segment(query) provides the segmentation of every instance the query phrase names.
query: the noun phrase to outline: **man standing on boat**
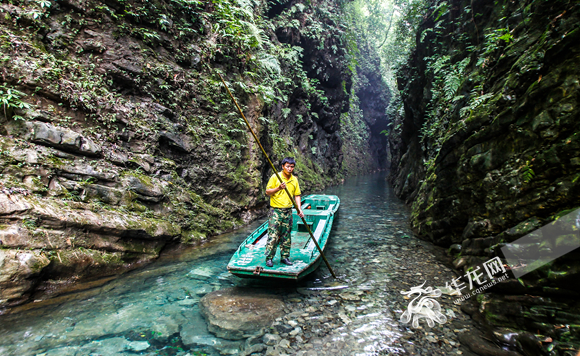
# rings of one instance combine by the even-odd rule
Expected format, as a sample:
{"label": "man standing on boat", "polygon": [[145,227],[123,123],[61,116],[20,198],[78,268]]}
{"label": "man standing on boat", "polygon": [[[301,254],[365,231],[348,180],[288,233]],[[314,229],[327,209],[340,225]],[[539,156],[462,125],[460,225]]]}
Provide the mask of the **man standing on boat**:
{"label": "man standing on boat", "polygon": [[298,216],[305,217],[301,208],[301,202],[300,197],[301,193],[298,181],[292,173],[295,167],[295,160],[291,157],[287,157],[282,160],[282,170],[279,174],[282,179],[281,183],[274,173],[270,179],[266,187],[266,193],[270,198],[270,204],[272,208],[272,213],[269,220],[268,235],[268,242],[266,248],[266,263],[267,267],[273,267],[273,261],[278,245],[280,246],[281,263],[288,265],[293,265],[289,259],[290,255],[291,241],[291,231],[293,222],[292,215],[292,210],[293,204],[285,189],[286,187],[295,200],[298,210]]}

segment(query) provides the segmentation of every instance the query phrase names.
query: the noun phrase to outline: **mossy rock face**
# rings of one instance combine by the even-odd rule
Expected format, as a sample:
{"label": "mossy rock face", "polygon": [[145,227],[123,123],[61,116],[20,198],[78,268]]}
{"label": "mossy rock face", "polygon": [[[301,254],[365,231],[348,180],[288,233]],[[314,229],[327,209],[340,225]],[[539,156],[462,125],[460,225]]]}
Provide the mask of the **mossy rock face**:
{"label": "mossy rock face", "polygon": [[557,237],[555,242],[555,246],[554,247],[560,250],[571,250],[580,247],[580,236],[577,234],[568,234],[566,235],[562,235]]}
{"label": "mossy rock face", "polygon": [[[215,8],[162,0],[140,12],[139,22],[148,26],[135,26],[135,3],[117,2],[114,7],[97,0],[90,9],[81,3],[49,12],[22,26],[10,20],[0,23],[3,33],[23,46],[7,46],[1,66],[7,87],[23,90],[29,109],[0,114],[0,183],[7,194],[0,194],[0,213],[11,226],[0,232],[0,248],[9,250],[20,248],[48,251],[51,263],[39,276],[58,279],[58,273],[67,273],[67,266],[79,276],[89,276],[92,269],[109,273],[104,264],[120,271],[137,261],[152,259],[170,242],[195,244],[223,232],[231,230],[265,214],[269,203],[264,191],[266,181],[272,173],[258,146],[241,122],[217,74],[222,72],[259,139],[276,165],[286,156],[295,157],[302,190],[305,195],[340,182],[348,175],[365,173],[386,167],[386,140],[380,132],[386,127],[385,108],[391,98],[380,76],[378,58],[362,36],[348,46],[344,41],[329,48],[330,39],[344,35],[342,7],[336,2],[322,2],[316,7],[306,3],[299,13],[284,5],[276,19],[267,18],[263,4],[255,8],[250,19],[239,1]],[[281,31],[289,21],[307,22],[325,30],[313,37],[307,29],[294,29],[300,41],[288,47]],[[218,51],[213,37],[203,26],[225,21],[235,24],[224,29],[243,29],[221,37]],[[10,18],[38,10],[34,3],[18,2],[7,13]],[[247,21],[261,25],[258,38],[244,25]],[[248,58],[268,58],[275,68],[265,66],[265,61]],[[166,19],[170,25],[159,27],[158,18]],[[23,120],[11,120],[12,114],[18,114]],[[50,35],[38,38],[38,30]],[[306,70],[316,64],[320,70]]]}
{"label": "mossy rock face", "polygon": [[113,205],[126,205],[130,204],[132,196],[130,192],[120,189],[113,188],[101,185],[93,184],[88,184],[83,186],[83,194],[81,197],[82,200],[87,202],[96,201],[102,202],[106,204]]}
{"label": "mossy rock face", "polygon": [[10,300],[17,300],[22,298],[24,294],[30,291],[34,284],[34,279],[44,268],[50,264],[49,258],[45,256],[43,252],[37,251],[18,251],[14,250],[0,249],[0,303],[3,304]]}
{"label": "mossy rock face", "polygon": [[125,182],[126,182],[128,189],[142,195],[153,197],[159,197],[163,195],[163,191],[159,186],[154,184],[153,180],[149,177],[145,175],[135,175],[127,174]]}
{"label": "mossy rock face", "polygon": [[[483,216],[494,216],[493,224],[489,225],[488,234],[495,234],[536,214],[544,216],[572,203],[574,195],[548,194],[546,187],[557,193],[558,177],[565,176],[572,180],[578,173],[578,168],[570,159],[570,145],[574,144],[579,122],[569,121],[570,115],[578,115],[578,107],[570,100],[578,95],[578,69],[572,65],[576,55],[571,40],[578,37],[571,24],[578,16],[570,14],[558,24],[559,28],[570,35],[564,42],[558,35],[545,30],[545,19],[535,13],[527,25],[516,26],[512,32],[513,42],[490,53],[482,43],[477,50],[489,61],[498,65],[492,68],[487,65],[467,66],[464,72],[466,90],[477,85],[484,85],[488,101],[473,108],[467,117],[459,112],[467,105],[462,100],[455,104],[442,101],[429,103],[411,83],[425,83],[432,88],[435,78],[418,71],[426,65],[424,60],[439,50],[456,54],[455,63],[462,61],[464,45],[453,39],[442,39],[443,47],[437,41],[428,46],[424,43],[418,43],[418,55],[404,71],[422,79],[402,84],[409,87],[402,99],[407,107],[420,108],[455,105],[441,120],[447,120],[446,131],[422,138],[424,151],[417,150],[415,144],[419,138],[419,132],[405,139],[404,151],[395,154],[403,159],[392,166],[391,178],[399,195],[421,199],[423,192],[430,192],[429,200],[413,206],[426,212],[413,225],[424,232],[431,231],[432,221],[443,220],[445,216],[464,223],[452,227],[452,231],[438,231],[433,238],[437,241],[437,234],[460,235],[468,220]],[[424,110],[407,110],[409,117],[401,118],[404,132],[412,132],[411,127],[422,127]],[[426,180],[423,171],[415,162],[423,160],[436,163],[432,166],[445,180]],[[496,30],[501,18],[492,13],[486,13],[482,19],[483,32]],[[459,206],[450,209],[446,204],[449,196],[460,195]],[[520,11],[518,3],[497,11],[505,15]],[[493,177],[494,184],[486,184],[487,173],[495,171],[499,173]],[[390,136],[394,148],[402,137],[395,135]],[[462,94],[468,102],[476,102],[477,96]],[[549,9],[557,16],[562,13],[562,8]],[[470,29],[466,29],[471,41],[476,41]],[[521,206],[526,206],[525,211],[510,213]],[[507,206],[493,201],[508,201]],[[454,185],[446,186],[446,182],[455,181]],[[459,9],[466,4],[456,2]],[[561,141],[559,137],[571,137]]]}
{"label": "mossy rock face", "polygon": [[140,253],[128,252],[110,252],[79,247],[65,250],[54,251],[50,251],[46,253],[51,263],[43,269],[43,274],[47,276],[48,283],[57,285],[59,281],[81,280],[86,279],[114,275],[122,271],[133,269],[145,263],[150,262],[157,258],[159,254],[153,253],[149,254],[141,252]]}
{"label": "mossy rock face", "polygon": [[182,232],[182,242],[188,244],[195,244],[200,242],[206,239],[206,237],[204,234],[197,231],[186,231]]}
{"label": "mossy rock face", "polygon": [[[538,233],[527,246],[517,240],[548,224],[552,226],[578,207],[580,195],[580,167],[578,158],[580,129],[578,99],[580,95],[578,56],[580,4],[568,5],[565,1],[499,4],[491,5],[482,1],[453,1],[447,5],[458,11],[445,13],[437,22],[430,18],[420,25],[419,33],[429,33],[417,45],[416,50],[399,73],[404,114],[396,119],[389,137],[393,158],[390,175],[396,195],[412,204],[411,223],[420,237],[446,247],[453,243],[462,243],[462,262],[474,257],[488,259],[502,256],[503,243],[518,244],[522,253],[570,249],[578,244],[578,226],[572,221],[567,223],[569,228],[551,230],[556,236],[551,242]],[[556,340],[580,345],[580,340],[556,336],[555,329],[544,325],[574,323],[575,317],[557,313],[569,309],[575,310],[571,314],[578,315],[577,301],[580,291],[574,279],[580,278],[578,253],[572,251],[515,280],[511,279],[491,289],[486,297],[478,296],[477,302],[483,315],[491,324],[536,333],[540,325]],[[423,69],[445,62],[437,74]],[[458,86],[453,95],[445,95],[456,78]],[[456,76],[461,63],[467,63],[460,76]],[[563,354],[565,346],[551,345]],[[465,262],[457,265],[464,270]],[[513,21],[523,15],[522,21]]]}

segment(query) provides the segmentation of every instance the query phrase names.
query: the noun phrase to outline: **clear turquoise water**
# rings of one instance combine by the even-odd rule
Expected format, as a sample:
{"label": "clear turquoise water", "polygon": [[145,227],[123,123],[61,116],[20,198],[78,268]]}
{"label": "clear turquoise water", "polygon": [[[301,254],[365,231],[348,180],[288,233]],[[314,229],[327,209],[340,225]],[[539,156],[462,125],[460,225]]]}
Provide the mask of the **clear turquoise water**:
{"label": "clear turquoise water", "polygon": [[[233,353],[243,344],[219,339],[210,334],[197,306],[200,297],[214,290],[234,286],[248,286],[256,288],[272,288],[271,284],[238,278],[229,274],[225,269],[230,257],[244,238],[265,220],[261,219],[238,231],[216,237],[203,246],[176,255],[166,256],[156,262],[141,269],[127,273],[102,286],[55,300],[57,303],[19,313],[0,317],[0,355],[183,355]],[[313,321],[303,316],[304,329],[313,331],[305,334],[304,344],[310,343],[314,350],[323,348],[327,340],[342,341],[345,354],[370,354],[378,350],[401,350],[393,344],[400,336],[396,318],[389,311],[385,313],[389,263],[372,265],[373,262],[392,260],[391,250],[375,248],[395,241],[403,246],[409,241],[410,232],[407,227],[408,209],[395,196],[381,174],[347,179],[344,184],[326,189],[321,193],[339,195],[341,204],[326,253],[341,281],[333,281],[324,265],[297,286],[280,285],[275,288],[285,288],[290,299],[287,303],[287,312],[300,311],[310,305],[311,314],[330,315],[327,324],[338,326],[321,332],[307,324]],[[347,285],[356,297],[341,299],[331,294],[315,299],[299,303],[303,296],[296,293],[297,288],[330,287],[338,285]],[[351,344],[349,337],[353,337],[352,353],[345,351]],[[334,306],[333,297],[341,302]]]}

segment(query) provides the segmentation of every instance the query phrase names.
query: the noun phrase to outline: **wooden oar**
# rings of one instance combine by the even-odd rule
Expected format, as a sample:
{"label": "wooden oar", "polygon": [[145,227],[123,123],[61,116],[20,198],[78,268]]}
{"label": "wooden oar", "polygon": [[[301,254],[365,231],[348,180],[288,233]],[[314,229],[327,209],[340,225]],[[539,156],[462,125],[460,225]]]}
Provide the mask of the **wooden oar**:
{"label": "wooden oar", "polygon": [[[225,87],[231,98],[245,122],[248,128],[261,149],[263,153],[277,177],[280,182],[283,182],[279,175],[277,170],[270,159],[250,125],[237,102],[225,82],[221,74],[217,73]],[[309,234],[315,245],[322,257],[326,265],[334,278],[336,279],[336,276],[318,243],[314,237],[312,232],[304,217],[301,217],[302,220],[307,229]],[[293,204],[297,212],[300,211],[296,203],[294,197],[290,193],[287,188],[284,188],[289,197]]]}

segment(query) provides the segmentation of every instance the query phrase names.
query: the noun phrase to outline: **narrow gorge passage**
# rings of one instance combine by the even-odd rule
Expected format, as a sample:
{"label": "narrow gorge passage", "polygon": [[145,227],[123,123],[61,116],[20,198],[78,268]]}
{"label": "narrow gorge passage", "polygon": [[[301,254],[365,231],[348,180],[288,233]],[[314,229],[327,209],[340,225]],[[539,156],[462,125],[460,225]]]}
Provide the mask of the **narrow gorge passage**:
{"label": "narrow gorge passage", "polygon": [[[469,317],[452,302],[458,297],[445,295],[437,299],[449,321],[436,327],[413,329],[410,324],[400,323],[400,317],[410,301],[403,293],[425,282],[425,286],[442,287],[456,275],[438,259],[445,255],[444,251],[414,237],[408,226],[408,208],[395,197],[383,174],[350,178],[342,185],[326,189],[322,193],[339,195],[343,202],[326,252],[340,280],[334,280],[323,266],[311,277],[293,286],[241,279],[226,272],[226,265],[238,245],[260,221],[233,233],[219,236],[205,247],[167,256],[145,268],[127,274],[100,287],[76,294],[71,294],[26,306],[14,314],[2,316],[0,326],[0,355],[44,355],[48,356],[141,354],[146,355],[209,355],[232,354],[343,355],[405,354],[416,355],[471,355],[458,339],[458,333],[472,333],[475,329]],[[213,336],[199,310],[199,299],[213,290],[227,289],[234,286],[251,288],[256,293],[267,289],[282,298],[284,316],[248,340],[233,341]]]}
{"label": "narrow gorge passage", "polygon": [[[282,355],[389,355],[580,356],[580,119],[580,1],[564,0],[2,0],[0,12],[0,355]],[[268,214],[270,201],[264,191],[272,170],[236,112],[218,76],[224,78],[274,164],[293,156],[302,193],[338,194],[342,203],[326,253],[341,278],[332,280],[323,266],[297,286],[277,285],[237,279],[224,268],[236,247]]]}

